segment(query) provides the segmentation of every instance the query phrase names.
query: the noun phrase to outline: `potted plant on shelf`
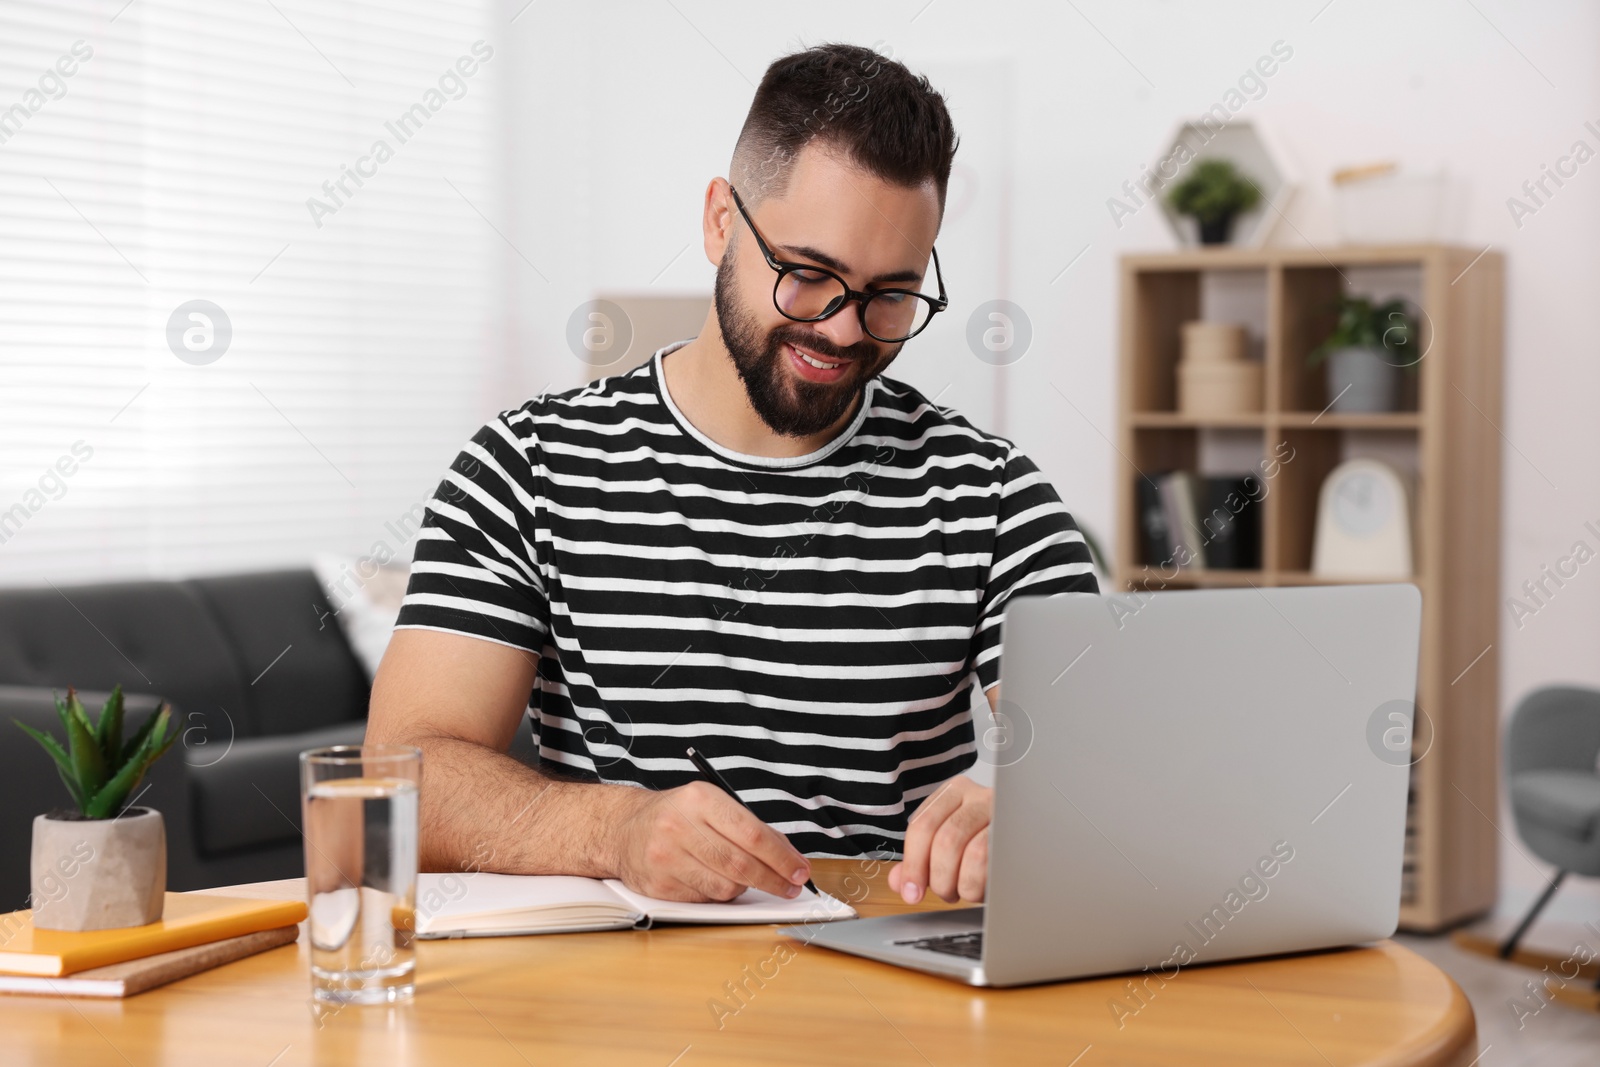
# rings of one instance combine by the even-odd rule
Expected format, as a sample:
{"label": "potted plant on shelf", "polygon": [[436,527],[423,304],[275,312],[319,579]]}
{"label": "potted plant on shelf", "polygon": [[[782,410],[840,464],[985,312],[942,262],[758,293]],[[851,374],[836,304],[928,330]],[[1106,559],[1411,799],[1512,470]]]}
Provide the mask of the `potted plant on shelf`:
{"label": "potted plant on shelf", "polygon": [[1234,220],[1241,213],[1254,207],[1260,200],[1260,189],[1229,160],[1209,159],[1197,162],[1191,173],[1176,185],[1168,195],[1168,203],[1180,214],[1193,217],[1198,225],[1200,244],[1205,245],[1225,244],[1229,241]]}
{"label": "potted plant on shelf", "polygon": [[1414,374],[1421,358],[1417,323],[1403,299],[1395,297],[1380,304],[1365,296],[1343,296],[1335,304],[1338,316],[1333,332],[1308,356],[1308,365],[1314,367],[1326,359],[1327,393],[1331,400],[1330,409],[1337,412],[1388,412],[1398,409],[1401,369]]}
{"label": "potted plant on shelf", "polygon": [[166,842],[162,815],[151,808],[127,806],[133,791],[153,762],[174,743],[176,729],[169,736],[170,706],[163,704],[125,744],[123,739],[123,694],[118,685],[93,723],[71,687],[65,701],[56,697],[56,708],[66,734],[66,747],[55,738],[18,721],[17,725],[40,743],[53,760],[77,807],[77,812],[55,812],[35,816],[31,855],[31,903],[35,928],[66,930],[95,930],[144,925],[162,918],[166,879]]}

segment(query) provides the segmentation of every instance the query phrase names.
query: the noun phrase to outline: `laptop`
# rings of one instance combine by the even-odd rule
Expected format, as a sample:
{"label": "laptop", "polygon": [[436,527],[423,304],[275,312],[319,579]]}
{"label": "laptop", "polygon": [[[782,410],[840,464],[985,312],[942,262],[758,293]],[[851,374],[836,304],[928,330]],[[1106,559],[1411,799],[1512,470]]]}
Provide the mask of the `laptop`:
{"label": "laptop", "polygon": [[1422,597],[1413,584],[1373,584],[1018,598],[1007,608],[998,721],[977,723],[980,757],[995,764],[985,905],[782,928],[804,942],[982,986],[1008,986],[1147,970],[1166,980],[1193,964],[1341,946],[1389,937],[1398,924]]}

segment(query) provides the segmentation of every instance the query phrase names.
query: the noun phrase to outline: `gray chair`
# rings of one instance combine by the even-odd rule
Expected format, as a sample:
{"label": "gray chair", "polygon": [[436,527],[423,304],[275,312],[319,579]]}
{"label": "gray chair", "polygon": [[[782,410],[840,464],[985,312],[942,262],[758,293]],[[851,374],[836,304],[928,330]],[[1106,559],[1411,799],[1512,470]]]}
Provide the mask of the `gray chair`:
{"label": "gray chair", "polygon": [[1518,943],[1569,873],[1600,878],[1600,771],[1596,771],[1600,750],[1600,690],[1558,685],[1537,690],[1524,697],[1512,715],[1506,742],[1507,784],[1517,831],[1532,853],[1555,866],[1557,873],[1522,921],[1500,947],[1500,957],[1510,959]]}

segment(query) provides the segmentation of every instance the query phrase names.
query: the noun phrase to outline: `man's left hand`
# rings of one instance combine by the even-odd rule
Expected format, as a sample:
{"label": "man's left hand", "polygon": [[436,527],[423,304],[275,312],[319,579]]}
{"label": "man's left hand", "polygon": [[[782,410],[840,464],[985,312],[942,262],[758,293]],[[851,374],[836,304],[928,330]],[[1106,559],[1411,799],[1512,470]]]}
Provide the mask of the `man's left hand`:
{"label": "man's left hand", "polygon": [[988,831],[993,811],[993,791],[962,775],[949,781],[927,798],[911,817],[904,842],[903,859],[890,870],[887,882],[908,904],[918,903],[928,889],[949,903],[958,900],[982,902],[986,887],[988,852]]}

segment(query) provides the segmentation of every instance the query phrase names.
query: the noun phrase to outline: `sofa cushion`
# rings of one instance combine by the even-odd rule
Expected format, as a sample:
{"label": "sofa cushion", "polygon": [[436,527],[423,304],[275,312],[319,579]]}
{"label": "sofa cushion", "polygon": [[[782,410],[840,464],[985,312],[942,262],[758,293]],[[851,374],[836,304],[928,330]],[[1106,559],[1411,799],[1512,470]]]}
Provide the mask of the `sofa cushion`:
{"label": "sofa cushion", "polygon": [[126,692],[156,693],[170,700],[187,715],[226,718],[238,733],[248,736],[255,729],[242,670],[211,612],[191,588],[167,580],[4,590],[0,595],[0,678],[5,684],[59,689],[108,690],[120,683]]}
{"label": "sofa cushion", "polygon": [[367,675],[351,650],[312,571],[305,569],[204,578],[183,582],[207,604],[239,659],[252,710],[253,736],[292,734],[365,718],[369,692]]}
{"label": "sofa cushion", "polygon": [[360,744],[366,731],[364,720],[297,734],[236,740],[224,756],[188,754],[195,833],[200,852],[208,856],[293,842],[300,837],[301,819],[299,753],[307,749],[340,744]]}
{"label": "sofa cushion", "polygon": [[1600,826],[1600,774],[1587,771],[1561,770],[1533,770],[1518,773],[1510,777],[1510,790],[1513,809],[1519,820],[1527,820],[1580,841],[1589,840]]}

